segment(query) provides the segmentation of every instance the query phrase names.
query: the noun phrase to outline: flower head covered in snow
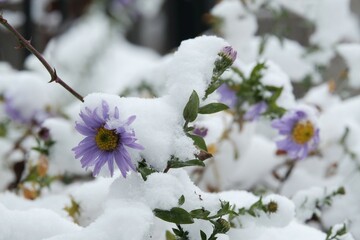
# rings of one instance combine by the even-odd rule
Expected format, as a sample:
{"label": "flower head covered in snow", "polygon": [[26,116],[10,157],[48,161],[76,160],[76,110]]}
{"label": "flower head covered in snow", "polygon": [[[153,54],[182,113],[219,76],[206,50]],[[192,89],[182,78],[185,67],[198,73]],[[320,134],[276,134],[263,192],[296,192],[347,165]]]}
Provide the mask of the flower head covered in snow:
{"label": "flower head covered in snow", "polygon": [[113,176],[114,168],[114,160],[120,170],[122,175],[126,178],[126,173],[131,169],[135,171],[136,169],[131,160],[127,147],[139,150],[145,149],[140,144],[136,143],[135,132],[128,126],[137,118],[134,116],[129,117],[126,122],[120,122],[119,109],[115,107],[114,115],[110,115],[109,110],[109,106],[107,102],[103,100],[102,105],[101,114],[98,113],[98,107],[91,111],[89,108],[85,108],[85,112],[81,112],[80,116],[83,122],[77,123],[75,127],[77,131],[86,137],[73,149],[76,158],[81,158],[82,167],[88,168],[89,167],[94,166],[93,171],[94,176],[98,175],[102,167],[107,163],[110,171],[110,175]]}
{"label": "flower head covered in snow", "polygon": [[310,118],[306,112],[302,110],[298,110],[294,111],[290,111],[283,115],[281,119],[277,119],[272,122],[272,127],[279,130],[279,134],[286,136],[284,139],[277,141],[277,145],[278,149],[286,151],[288,155],[292,158],[297,159],[303,159],[307,156],[309,152],[315,150],[319,142],[319,130],[314,122]]}

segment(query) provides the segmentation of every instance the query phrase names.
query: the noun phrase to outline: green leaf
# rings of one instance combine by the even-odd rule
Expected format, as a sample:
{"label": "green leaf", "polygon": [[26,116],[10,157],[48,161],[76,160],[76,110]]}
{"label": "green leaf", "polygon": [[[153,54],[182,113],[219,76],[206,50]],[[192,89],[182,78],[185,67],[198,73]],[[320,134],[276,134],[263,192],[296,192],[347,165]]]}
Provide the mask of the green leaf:
{"label": "green leaf", "polygon": [[192,217],[198,219],[202,219],[206,220],[209,218],[207,218],[210,214],[210,212],[209,211],[202,208],[200,209],[196,209],[191,211],[190,213]]}
{"label": "green leaf", "polygon": [[143,162],[139,162],[139,164],[137,170],[141,175],[144,181],[146,181],[148,176],[151,174],[156,172],[157,171],[153,169],[148,166],[145,160],[141,161]]}
{"label": "green leaf", "polygon": [[258,82],[262,77],[262,71],[267,68],[266,64],[264,63],[258,63],[253,69],[250,75],[249,80],[249,81]]}
{"label": "green leaf", "polygon": [[205,92],[205,100],[207,97],[208,96],[220,87],[225,81],[221,80],[217,80],[216,82],[211,83],[208,87]]}
{"label": "green leaf", "polygon": [[193,160],[184,161],[174,160],[170,160],[168,163],[171,169],[172,168],[179,168],[191,166],[200,166],[204,167],[205,165],[202,160],[197,159],[193,159]]}
{"label": "green leaf", "polygon": [[176,236],[169,231],[166,231],[166,240],[176,240]]}
{"label": "green leaf", "polygon": [[207,235],[204,233],[206,232],[204,232],[201,230],[200,229],[201,240],[207,240]]}
{"label": "green leaf", "polygon": [[184,195],[181,195],[181,196],[178,201],[178,203],[180,206],[184,204],[185,203],[185,199]]}
{"label": "green leaf", "polygon": [[199,98],[197,93],[195,92],[197,91],[193,91],[183,111],[183,115],[184,119],[188,122],[192,122],[197,118],[199,106]]}
{"label": "green leaf", "polygon": [[201,149],[207,152],[208,151],[207,148],[206,144],[203,138],[197,135],[187,134],[189,137],[193,139],[195,145]]}
{"label": "green leaf", "polygon": [[199,108],[198,113],[201,114],[210,114],[218,112],[225,110],[229,108],[228,106],[222,103],[211,103]]}
{"label": "green leaf", "polygon": [[0,137],[6,137],[7,135],[7,131],[8,133],[7,128],[7,127],[5,123],[0,123]]}
{"label": "green leaf", "polygon": [[190,213],[183,209],[184,208],[175,207],[169,210],[154,209],[153,211],[156,217],[157,217],[165,221],[170,222],[177,224],[192,224],[194,221]]}

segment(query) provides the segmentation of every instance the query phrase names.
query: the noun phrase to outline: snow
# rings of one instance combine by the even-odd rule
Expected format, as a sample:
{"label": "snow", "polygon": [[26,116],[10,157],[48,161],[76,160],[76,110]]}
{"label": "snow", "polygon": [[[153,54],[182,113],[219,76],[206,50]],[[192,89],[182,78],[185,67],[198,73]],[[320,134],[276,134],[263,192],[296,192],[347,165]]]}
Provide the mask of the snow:
{"label": "snow", "polygon": [[300,224],[295,221],[292,221],[287,228],[268,228],[258,227],[247,229],[231,229],[228,235],[229,235],[230,239],[238,239],[242,238],[258,240],[274,239],[275,240],[289,240],[287,239],[300,240],[306,239],[313,240],[320,240],[326,238],[325,234],[313,228],[306,226]]}
{"label": "snow", "polygon": [[50,150],[50,154],[51,162],[49,166],[49,174],[54,175],[66,173],[80,174],[84,173],[79,161],[75,160],[72,150],[71,150],[80,140],[79,136],[75,134],[75,130],[70,122],[64,120],[59,118],[50,118],[45,121],[42,126],[49,129],[51,138],[56,144],[53,145]]}
{"label": "snow", "polygon": [[0,227],[0,239],[4,240],[9,239],[27,239],[34,240],[43,239],[66,232],[75,232],[80,230],[80,227],[62,218],[51,210],[41,209],[40,208],[23,211],[15,210],[10,210],[0,204]]}
{"label": "snow", "polygon": [[342,44],[337,47],[337,49],[339,53],[345,61],[349,69],[348,80],[349,78],[349,84],[351,87],[358,88],[360,87],[360,44],[352,43],[354,44]]}
{"label": "snow", "polygon": [[[230,231],[216,236],[220,240],[254,239],[297,240],[322,240],[326,238],[325,230],[333,227],[333,234],[345,224],[350,232],[338,239],[354,240],[359,238],[360,162],[360,99],[357,95],[360,72],[359,25],[350,9],[350,0],[289,1],[273,0],[269,6],[275,9],[283,7],[314,23],[315,31],[308,40],[320,50],[312,53],[295,39],[279,39],[269,32],[263,53],[259,53],[262,37],[258,31],[258,22],[264,1],[250,1],[246,7],[239,0],[223,0],[211,10],[211,15],[223,19],[217,32],[224,38],[213,36],[201,36],[183,41],[175,51],[161,56],[152,50],[129,43],[124,36],[127,26],[118,26],[102,11],[103,3],[97,2],[64,33],[52,39],[43,54],[64,81],[85,96],[83,104],[79,102],[55,83],[49,83],[49,74],[33,56],[26,59],[25,70],[16,70],[4,62],[0,62],[0,100],[13,99],[12,105],[27,118],[35,117],[44,122],[35,126],[11,121],[4,111],[5,103],[1,100],[0,121],[0,190],[0,240],[44,239],[48,240],[79,239],[99,240],[106,239],[154,239],[165,240],[165,232],[178,227],[155,216],[154,209],[169,210],[178,206],[187,211],[203,208],[209,211],[211,216],[217,214],[223,201],[229,201],[233,210],[248,209],[261,199],[264,206],[276,204],[274,211],[255,209],[253,215],[246,213],[233,219],[228,214],[221,217],[232,222]],[[241,113],[233,109],[209,115],[201,114],[189,126],[204,127],[209,129],[204,141],[213,157],[204,161],[206,167],[189,167],[182,169],[167,169],[168,161],[174,157],[182,161],[193,159],[200,152],[184,131],[183,110],[194,90],[199,94],[200,106],[218,102],[219,96],[216,92],[204,101],[203,97],[213,74],[214,62],[219,59],[218,53],[226,46],[232,46],[238,53],[234,65],[247,77],[258,62],[265,62],[266,67],[260,80],[262,84],[284,88],[276,103],[288,111],[303,110],[307,112],[312,123],[320,129],[320,147],[304,160],[293,162],[292,170],[286,155],[276,149],[277,132],[271,127],[271,119],[265,116],[254,122],[244,122]],[[75,121],[80,121],[79,112],[88,109],[100,108],[104,100],[109,104],[110,116],[118,107],[121,123],[135,114],[136,118],[130,126],[134,130],[138,143],[145,147],[142,151],[127,149],[135,166],[143,160],[155,171],[144,180],[140,173],[132,171],[124,179],[118,170],[111,179],[105,166],[96,178],[81,167],[72,150],[83,138],[74,128]],[[48,159],[49,167],[47,174],[58,179],[38,191],[39,196],[33,200],[26,199],[16,181],[27,187],[33,187],[41,181],[34,176],[28,180],[29,164],[35,164],[41,155],[32,148],[37,146],[38,130],[42,127],[48,128],[54,144],[49,149]],[[335,88],[333,82],[323,78],[317,70],[319,64],[328,67],[336,53],[343,58],[348,68],[348,79]],[[214,226],[208,220],[194,219],[194,224],[180,224],[192,240],[200,239],[200,229],[210,236]],[[45,14],[42,9],[49,0],[34,2],[35,22],[42,22],[47,26],[57,26],[59,20],[55,14]],[[152,2],[137,0],[134,7],[146,18],[155,18],[161,8],[162,0]],[[242,79],[229,69],[222,77],[241,84]],[[79,215],[70,216],[66,209],[71,206],[72,200],[79,204]],[[331,196],[331,206],[323,201],[340,187],[344,187],[346,195]],[[14,164],[24,160],[26,169],[13,171]],[[303,83],[304,77],[311,77],[310,89]],[[138,88],[143,84],[150,88],[149,93]],[[29,133],[25,140],[19,141],[24,133]],[[111,118],[109,125],[120,123]],[[248,106],[245,102],[240,109],[245,111]],[[178,200],[183,196],[185,200],[181,205]],[[312,218],[315,212],[320,222]],[[15,172],[22,175],[15,180]],[[15,189],[7,189],[12,182]]]}

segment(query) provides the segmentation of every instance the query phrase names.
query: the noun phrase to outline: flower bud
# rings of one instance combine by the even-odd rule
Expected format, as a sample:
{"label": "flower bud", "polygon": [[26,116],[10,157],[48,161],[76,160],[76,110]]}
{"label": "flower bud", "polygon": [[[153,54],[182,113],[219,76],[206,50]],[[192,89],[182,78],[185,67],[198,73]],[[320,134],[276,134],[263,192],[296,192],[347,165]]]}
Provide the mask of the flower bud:
{"label": "flower bud", "polygon": [[237,52],[230,46],[227,46],[223,48],[219,54],[222,57],[227,59],[231,61],[232,64],[235,60],[237,56]]}
{"label": "flower bud", "polygon": [[26,199],[33,200],[37,198],[38,196],[38,192],[34,189],[28,189],[30,188],[23,187],[22,189],[23,191],[23,195]]}
{"label": "flower bud", "polygon": [[272,213],[276,213],[278,209],[278,204],[276,202],[272,201],[271,201],[267,204],[266,208],[267,206],[266,210],[267,208],[267,212]]}
{"label": "flower bud", "polygon": [[225,233],[229,231],[231,226],[230,227],[230,223],[226,220],[222,218],[220,218],[216,221],[217,225],[216,228],[219,233]]}

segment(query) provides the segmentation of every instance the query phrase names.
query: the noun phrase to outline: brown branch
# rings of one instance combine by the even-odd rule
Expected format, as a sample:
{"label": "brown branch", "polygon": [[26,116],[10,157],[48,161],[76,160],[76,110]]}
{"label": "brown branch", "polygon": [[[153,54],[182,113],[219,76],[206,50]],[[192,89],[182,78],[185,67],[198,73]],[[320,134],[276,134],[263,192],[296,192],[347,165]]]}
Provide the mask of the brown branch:
{"label": "brown branch", "polygon": [[55,82],[59,84],[63,87],[74,96],[81,101],[84,102],[83,97],[68,85],[59,77],[58,76],[55,69],[50,66],[50,65],[38,51],[31,45],[30,41],[26,40],[13,26],[9,24],[7,20],[3,18],[3,17],[0,13],[0,24],[1,24],[7,29],[17,38],[20,43],[20,45],[24,47],[28,50],[39,60],[49,73],[51,77],[50,83]]}

